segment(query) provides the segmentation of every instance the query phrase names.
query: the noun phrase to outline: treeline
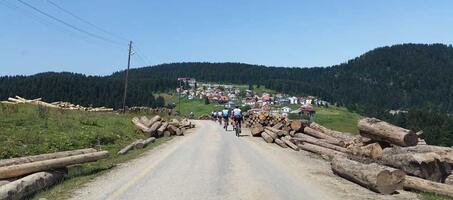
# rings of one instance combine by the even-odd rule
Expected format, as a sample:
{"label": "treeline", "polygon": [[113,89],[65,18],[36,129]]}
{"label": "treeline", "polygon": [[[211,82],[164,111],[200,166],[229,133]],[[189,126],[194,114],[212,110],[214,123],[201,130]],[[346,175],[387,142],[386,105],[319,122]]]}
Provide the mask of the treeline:
{"label": "treeline", "polygon": [[[439,142],[440,138],[445,138],[448,142],[453,141],[449,135],[453,135],[450,125],[452,121],[447,114],[453,112],[453,47],[440,44],[427,45],[423,44],[404,44],[387,47],[377,48],[345,63],[330,67],[294,68],[270,67],[237,63],[173,63],[135,69],[131,69],[128,97],[128,105],[160,106],[163,99],[156,100],[153,94],[174,89],[178,86],[177,77],[193,77],[200,81],[230,83],[263,85],[273,90],[296,95],[312,95],[321,97],[328,101],[368,116],[374,116],[388,119],[410,128],[418,124],[416,128],[422,129],[429,133],[427,141]],[[120,107],[124,81],[124,70],[108,76],[100,77],[69,73],[46,73],[29,76],[0,77],[0,100],[15,95],[21,95],[28,98],[43,97],[48,101],[63,100],[85,105]],[[409,115],[393,116],[387,116],[388,110],[410,110]],[[429,120],[425,123],[420,123],[420,119],[435,118],[442,122],[441,126]],[[441,133],[443,137],[429,138],[434,135]]]}
{"label": "treeline", "polygon": [[[67,101],[85,106],[103,106],[117,108],[121,108],[124,89],[124,77],[98,76],[86,76],[81,74],[69,73],[55,73],[51,72],[38,74],[31,76],[9,76],[0,78],[0,99],[4,100],[12,96],[19,95],[30,99],[42,97],[46,101],[50,102],[57,101]],[[126,104],[129,106],[139,105],[140,106],[161,107],[165,105],[164,99],[153,94],[158,92],[166,91],[171,87],[176,87],[176,81],[172,80],[158,79],[146,79],[142,80],[136,79],[129,79],[128,96]]]}

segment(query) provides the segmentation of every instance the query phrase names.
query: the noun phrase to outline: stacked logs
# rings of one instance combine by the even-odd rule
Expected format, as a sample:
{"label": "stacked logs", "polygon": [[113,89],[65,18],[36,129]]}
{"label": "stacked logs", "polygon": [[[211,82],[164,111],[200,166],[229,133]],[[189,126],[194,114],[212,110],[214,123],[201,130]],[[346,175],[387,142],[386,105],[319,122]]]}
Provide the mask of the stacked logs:
{"label": "stacked logs", "polygon": [[112,108],[100,107],[94,107],[96,108],[90,107],[85,107],[78,105],[73,104],[69,102],[64,102],[60,101],[51,103],[49,103],[42,101],[42,98],[39,98],[30,100],[23,98],[19,96],[15,96],[15,98],[11,97],[8,98],[8,101],[3,101],[0,103],[11,104],[31,104],[38,105],[46,107],[61,109],[66,110],[76,110],[92,112],[112,112],[113,110]]}
{"label": "stacked logs", "polygon": [[180,121],[176,119],[172,119],[168,121],[164,120],[163,118],[158,115],[156,115],[149,120],[146,116],[139,117],[141,118],[135,117],[132,120],[132,122],[136,128],[150,137],[155,137],[170,136],[174,135],[179,136],[183,136],[186,129],[194,128],[196,126],[187,119],[184,119]]}
{"label": "stacked logs", "polygon": [[155,108],[140,106],[142,107],[132,107],[128,108],[128,111],[131,112],[140,113],[144,113],[142,112],[148,113],[160,115],[166,115],[173,116],[177,115],[177,113],[171,109],[163,107],[161,108]]}
{"label": "stacked logs", "polygon": [[108,151],[100,151],[90,148],[77,150],[52,153],[23,157],[0,160],[0,199],[23,199],[60,181],[67,175],[67,166],[76,165],[89,162],[93,162],[108,157]]}
{"label": "stacked logs", "polygon": [[295,150],[299,149],[320,155],[331,161],[332,172],[342,177],[379,193],[386,194],[391,194],[398,190],[403,189],[438,193],[453,197],[453,185],[444,184],[453,180],[453,175],[450,176],[453,163],[453,148],[441,147],[424,144],[417,144],[420,140],[417,134],[410,130],[405,129],[374,118],[364,118],[358,121],[357,126],[361,135],[357,136],[329,129],[314,122],[310,123],[302,120],[286,120],[282,122],[276,122],[267,115],[262,113],[256,113],[250,116],[246,123],[250,126],[251,134],[257,137],[261,137],[268,143],[274,143],[283,148],[289,147],[293,145]]}

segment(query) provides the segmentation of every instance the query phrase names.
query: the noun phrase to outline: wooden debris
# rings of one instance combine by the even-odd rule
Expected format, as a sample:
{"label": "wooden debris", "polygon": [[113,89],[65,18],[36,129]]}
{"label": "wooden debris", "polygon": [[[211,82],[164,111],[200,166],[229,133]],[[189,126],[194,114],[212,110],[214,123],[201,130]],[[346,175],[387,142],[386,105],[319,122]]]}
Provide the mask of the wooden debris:
{"label": "wooden debris", "polygon": [[402,189],[405,177],[405,173],[400,170],[393,170],[379,165],[374,163],[370,164],[364,164],[341,157],[336,157],[331,163],[331,167],[333,172],[338,175],[342,177],[358,184],[362,186],[378,193],[385,194],[392,194],[397,190]]}
{"label": "wooden debris", "polygon": [[357,126],[360,131],[360,135],[371,139],[377,141],[381,141],[388,142],[395,145],[407,147],[405,146],[413,146],[417,145],[418,141],[418,137],[413,131],[398,127],[388,123],[375,118],[364,118],[359,120]]}
{"label": "wooden debris", "polygon": [[68,166],[69,165],[79,164],[83,163],[96,161],[105,158],[109,155],[107,151],[99,151],[101,152],[96,152],[78,155],[71,156],[60,158],[53,159],[20,164],[2,167],[0,167],[0,179],[5,179],[24,175],[36,172],[49,170],[50,169],[54,169]]}
{"label": "wooden debris", "polygon": [[92,148],[87,148],[89,149],[82,149],[70,151],[65,151],[53,153],[43,154],[31,156],[22,157],[7,159],[0,160],[0,167],[28,163],[39,161],[53,159],[60,158],[77,155],[85,154],[90,153],[97,152],[97,150]]}
{"label": "wooden debris", "polygon": [[24,199],[29,196],[39,191],[49,187],[57,183],[62,180],[66,173],[56,170],[52,171],[39,172],[29,175],[4,185],[0,186],[0,199]]}

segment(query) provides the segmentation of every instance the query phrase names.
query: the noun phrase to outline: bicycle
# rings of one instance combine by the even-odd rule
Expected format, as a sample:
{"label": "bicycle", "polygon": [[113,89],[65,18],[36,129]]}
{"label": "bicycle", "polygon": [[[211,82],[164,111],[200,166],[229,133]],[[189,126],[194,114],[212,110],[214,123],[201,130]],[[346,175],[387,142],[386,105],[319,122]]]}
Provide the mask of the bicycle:
{"label": "bicycle", "polygon": [[224,118],[224,128],[226,132],[228,129],[228,118]]}
{"label": "bicycle", "polygon": [[233,130],[234,130],[237,137],[240,137],[241,129],[239,122],[239,120],[234,120],[233,126]]}

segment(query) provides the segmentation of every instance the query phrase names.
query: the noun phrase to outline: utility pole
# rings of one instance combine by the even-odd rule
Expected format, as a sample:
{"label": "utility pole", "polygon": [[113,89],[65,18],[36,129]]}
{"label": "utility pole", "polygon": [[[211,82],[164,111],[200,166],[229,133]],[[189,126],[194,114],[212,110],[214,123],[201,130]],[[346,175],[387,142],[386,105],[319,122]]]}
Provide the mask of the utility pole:
{"label": "utility pole", "polygon": [[130,41],[129,45],[128,62],[126,73],[125,80],[124,92],[123,99],[123,112],[126,112],[126,105],[127,91],[128,79],[128,75],[130,67],[131,58],[132,50],[132,41]]}
{"label": "utility pole", "polygon": [[178,102],[179,105],[178,111],[180,116],[181,114],[182,116],[181,109],[181,91],[182,89],[181,82],[182,81],[178,80],[179,84],[179,93],[178,97],[179,103]]}

